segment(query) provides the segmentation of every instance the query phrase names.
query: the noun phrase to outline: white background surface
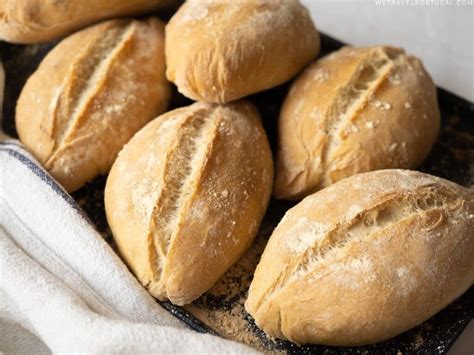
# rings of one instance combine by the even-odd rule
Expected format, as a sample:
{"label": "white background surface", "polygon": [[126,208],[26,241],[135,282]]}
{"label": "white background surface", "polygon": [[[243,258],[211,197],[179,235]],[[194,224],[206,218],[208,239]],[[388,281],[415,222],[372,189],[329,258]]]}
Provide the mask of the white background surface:
{"label": "white background surface", "polygon": [[[356,46],[364,46],[380,44],[388,44],[404,48],[408,53],[413,54],[421,58],[436,84],[472,102],[474,101],[474,52],[473,37],[474,27],[473,23],[474,7],[471,0],[465,0],[469,5],[458,4],[458,0],[385,0],[385,5],[376,5],[380,0],[345,1],[323,0],[301,0],[309,9],[318,29],[327,34],[346,43]],[[408,5],[396,5],[397,1]],[[421,5],[420,2],[431,3],[428,5]]]}

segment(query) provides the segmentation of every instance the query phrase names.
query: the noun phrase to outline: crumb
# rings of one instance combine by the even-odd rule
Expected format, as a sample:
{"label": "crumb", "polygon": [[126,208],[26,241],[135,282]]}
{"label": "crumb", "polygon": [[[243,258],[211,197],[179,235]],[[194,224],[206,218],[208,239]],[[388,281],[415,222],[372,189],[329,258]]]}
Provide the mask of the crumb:
{"label": "crumb", "polygon": [[423,336],[422,338],[421,334],[416,334],[412,347],[413,350],[417,350],[418,349],[423,345],[424,341]]}
{"label": "crumb", "polygon": [[374,107],[381,110],[390,110],[391,108],[391,107],[390,103],[384,101],[380,101],[380,100],[375,99],[371,101],[370,104]]}
{"label": "crumb", "polygon": [[398,145],[397,143],[395,143],[391,144],[388,148],[388,151],[391,153],[396,149]]}
{"label": "crumb", "polygon": [[389,76],[389,80],[392,85],[399,85],[401,84],[401,80],[398,74],[393,74],[395,75]]}
{"label": "crumb", "polygon": [[327,81],[329,78],[329,73],[325,70],[320,68],[315,71],[314,77],[313,77],[315,81],[321,83]]}
{"label": "crumb", "polygon": [[355,133],[359,131],[358,127],[352,124],[345,127],[347,128],[344,129],[344,133],[347,135],[353,133]]}
{"label": "crumb", "polygon": [[384,110],[389,110],[391,109],[391,105],[390,104],[386,102],[382,102],[382,106]]}

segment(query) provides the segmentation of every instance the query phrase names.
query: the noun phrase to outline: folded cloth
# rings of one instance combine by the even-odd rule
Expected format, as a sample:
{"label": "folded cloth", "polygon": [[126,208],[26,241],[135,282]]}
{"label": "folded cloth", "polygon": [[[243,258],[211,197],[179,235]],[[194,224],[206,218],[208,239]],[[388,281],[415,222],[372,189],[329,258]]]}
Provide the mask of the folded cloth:
{"label": "folded cloth", "polygon": [[[0,134],[0,352],[10,353],[35,354],[55,352],[120,353],[249,353],[254,351],[243,345],[225,340],[215,336],[194,332],[160,306],[134,278],[120,259],[102,238],[75,202],[24,149],[18,141]],[[0,86],[4,85],[0,76]]]}

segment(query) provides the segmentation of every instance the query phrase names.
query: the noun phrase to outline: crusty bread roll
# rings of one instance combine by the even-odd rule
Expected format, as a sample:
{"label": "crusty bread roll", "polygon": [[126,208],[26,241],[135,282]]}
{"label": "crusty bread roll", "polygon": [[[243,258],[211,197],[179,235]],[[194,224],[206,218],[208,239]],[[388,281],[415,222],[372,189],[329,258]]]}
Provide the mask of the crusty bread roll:
{"label": "crusty bread roll", "polygon": [[105,192],[105,204],[107,219],[122,257],[144,286],[156,297],[161,300],[167,299],[176,304],[186,304],[197,298],[211,287],[251,244],[256,234],[270,197],[273,179],[273,166],[270,148],[257,111],[251,104],[242,101],[222,106],[202,103],[198,103],[171,111],[155,119],[136,134],[120,153],[109,174]]}
{"label": "crusty bread roll", "polygon": [[89,0],[0,0],[0,40],[16,43],[38,43],[61,37],[73,31],[100,20],[120,16],[129,16],[168,5],[175,0],[109,0],[105,1]]}
{"label": "crusty bread roll", "polygon": [[307,10],[296,0],[261,0],[241,1],[227,0],[221,1],[196,0],[185,2],[166,26],[166,46],[167,76],[169,80],[175,83],[182,94],[192,99],[208,102],[225,103],[278,85],[290,79],[318,55],[320,47],[320,39]]}
{"label": "crusty bread roll", "polygon": [[257,268],[245,307],[257,323],[270,336],[287,339],[297,343],[316,343],[329,345],[350,346],[379,342],[394,336],[419,324],[429,318],[467,290],[474,280],[474,191],[440,178],[417,172],[404,170],[384,170],[357,175],[343,180],[308,197],[288,211],[271,236]]}
{"label": "crusty bread roll", "polygon": [[418,59],[407,55],[401,49],[388,47],[354,48],[346,47],[316,62],[300,75],[292,85],[283,105],[279,121],[279,150],[277,156],[274,197],[288,199],[299,199],[341,179],[358,173],[387,168],[413,168],[420,164],[428,154],[438,134],[440,123],[440,117],[434,84]]}
{"label": "crusty bread roll", "polygon": [[74,191],[99,174],[107,173],[121,148],[134,134],[149,121],[165,110],[170,97],[170,89],[165,77],[164,46],[164,24],[157,19],[152,18],[144,21],[126,20],[113,20],[99,24],[76,33],[60,42],[44,59],[37,70],[28,80],[20,95],[16,109],[16,126],[20,139],[45,168],[69,191]]}

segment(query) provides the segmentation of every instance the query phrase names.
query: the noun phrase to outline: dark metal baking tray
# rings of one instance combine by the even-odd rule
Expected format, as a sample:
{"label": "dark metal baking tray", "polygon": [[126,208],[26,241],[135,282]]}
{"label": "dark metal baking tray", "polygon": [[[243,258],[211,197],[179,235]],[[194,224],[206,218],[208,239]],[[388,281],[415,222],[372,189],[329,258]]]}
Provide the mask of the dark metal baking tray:
{"label": "dark metal baking tray", "polygon": [[[321,353],[325,354],[410,353],[445,353],[474,316],[474,288],[472,287],[461,297],[423,324],[392,339],[378,344],[362,347],[342,348],[313,345],[298,346],[289,342],[270,339],[256,327],[252,319],[243,309],[243,305],[254,268],[270,234],[285,212],[293,203],[282,201],[272,200],[254,244],[242,259],[228,271],[214,287],[199,299],[189,306],[179,307],[167,302],[160,302],[161,305],[196,331],[217,334],[233,340],[241,341],[266,352],[282,352],[304,354]],[[442,129],[438,139],[431,153],[419,170],[449,179],[466,186],[474,186],[474,105],[442,89],[438,89],[438,95],[442,116]],[[0,43],[0,51],[6,71],[6,86],[3,130],[15,138],[14,113],[16,100],[26,79],[34,70],[41,59],[54,44],[22,46]],[[103,197],[105,177],[99,177],[72,195],[107,241],[114,247],[104,214]],[[249,97],[259,108],[273,151],[275,151],[276,125],[281,103],[286,94],[289,84]],[[343,44],[323,34],[322,39],[322,55],[338,49]],[[175,94],[170,108],[188,105],[191,101],[178,94],[175,89]]]}

